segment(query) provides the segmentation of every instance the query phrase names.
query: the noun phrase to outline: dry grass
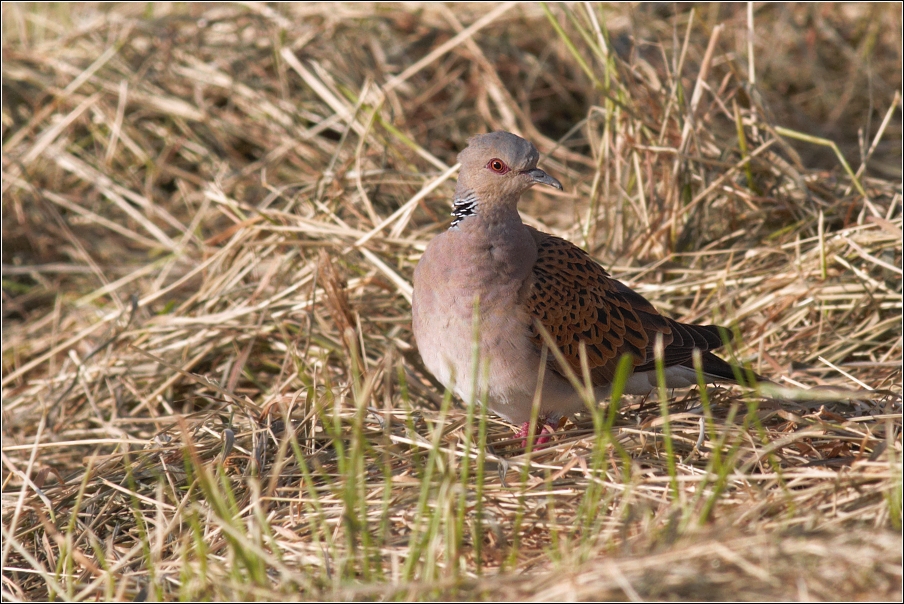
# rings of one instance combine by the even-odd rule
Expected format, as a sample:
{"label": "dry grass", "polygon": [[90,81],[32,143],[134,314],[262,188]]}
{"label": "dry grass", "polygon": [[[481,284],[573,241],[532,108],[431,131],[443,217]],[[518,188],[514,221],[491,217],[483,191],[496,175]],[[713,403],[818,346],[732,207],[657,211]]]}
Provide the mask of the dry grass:
{"label": "dry grass", "polygon": [[[785,5],[704,7],[693,13],[667,5],[453,5],[3,5],[3,390],[2,589],[4,600],[169,599],[901,599],[902,363],[901,12],[896,5]],[[734,389],[674,392],[663,417],[659,402],[631,399],[575,417],[548,448],[525,453],[509,426],[441,393],[410,346],[410,273],[428,240],[447,226],[456,154],[471,134],[495,129],[516,130],[537,144],[566,193],[535,192],[521,205],[526,221],[578,242],[662,309],[683,320],[732,322],[744,337],[736,355],[790,390],[779,397],[755,397]]]}

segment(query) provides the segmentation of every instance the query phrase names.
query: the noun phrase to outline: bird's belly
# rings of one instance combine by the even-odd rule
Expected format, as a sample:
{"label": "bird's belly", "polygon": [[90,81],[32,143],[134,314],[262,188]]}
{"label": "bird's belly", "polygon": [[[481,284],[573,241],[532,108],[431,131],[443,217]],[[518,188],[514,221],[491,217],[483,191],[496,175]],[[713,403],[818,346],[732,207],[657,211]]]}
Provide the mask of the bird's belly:
{"label": "bird's belly", "polygon": [[[434,288],[429,292],[419,291],[415,293],[417,308],[413,323],[415,339],[425,365],[443,385],[453,391],[466,403],[487,401],[489,409],[513,423],[519,424],[530,420],[532,404],[536,396],[541,365],[540,355],[531,339],[530,319],[513,300],[500,299],[498,291],[517,292],[519,288],[485,288],[469,284],[455,288]],[[571,414],[584,408],[584,403],[569,383],[544,365],[540,415],[560,415]],[[475,299],[479,299],[479,327],[475,332],[474,317]]]}

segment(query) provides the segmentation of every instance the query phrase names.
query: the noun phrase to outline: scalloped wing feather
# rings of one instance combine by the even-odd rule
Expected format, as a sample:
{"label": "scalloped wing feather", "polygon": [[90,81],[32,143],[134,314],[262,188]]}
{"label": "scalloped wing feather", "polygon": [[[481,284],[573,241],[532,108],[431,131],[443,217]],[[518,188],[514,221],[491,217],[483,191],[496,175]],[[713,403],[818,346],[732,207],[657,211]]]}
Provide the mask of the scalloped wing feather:
{"label": "scalloped wing feather", "polygon": [[[694,347],[706,352],[723,345],[719,327],[682,324],[661,315],[645,298],[613,278],[583,250],[566,240],[532,230],[538,249],[538,254],[529,288],[525,293],[525,304],[530,315],[549,333],[576,374],[581,374],[579,348],[581,342],[585,343],[592,382],[598,386],[612,383],[620,356],[631,354],[635,371],[647,371],[655,368],[653,349],[658,333],[663,336],[665,366],[690,364]],[[534,325],[532,339],[539,351],[543,345],[543,337]],[[551,356],[550,366],[559,374],[565,374]]]}

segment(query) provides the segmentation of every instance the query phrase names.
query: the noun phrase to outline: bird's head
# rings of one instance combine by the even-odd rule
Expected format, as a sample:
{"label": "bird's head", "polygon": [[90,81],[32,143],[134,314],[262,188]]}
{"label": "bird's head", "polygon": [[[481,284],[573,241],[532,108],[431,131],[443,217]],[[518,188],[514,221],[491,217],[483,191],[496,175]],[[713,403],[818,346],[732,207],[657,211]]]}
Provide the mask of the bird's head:
{"label": "bird's head", "polygon": [[544,184],[563,190],[560,182],[536,166],[540,156],[535,146],[527,140],[508,132],[501,131],[475,136],[469,139],[469,145],[457,156],[461,164],[456,192],[457,199],[469,194],[476,196],[479,204],[497,204],[512,205],[516,204],[522,192],[536,184]]}

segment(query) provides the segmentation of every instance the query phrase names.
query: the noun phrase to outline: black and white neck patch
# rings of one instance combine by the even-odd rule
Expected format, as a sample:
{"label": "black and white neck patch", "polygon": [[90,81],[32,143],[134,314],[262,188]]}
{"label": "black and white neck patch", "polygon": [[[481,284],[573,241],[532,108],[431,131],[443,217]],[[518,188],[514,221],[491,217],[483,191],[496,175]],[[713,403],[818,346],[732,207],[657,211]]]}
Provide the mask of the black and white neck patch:
{"label": "black and white neck patch", "polygon": [[453,199],[453,209],[452,211],[453,221],[450,226],[450,228],[456,227],[463,219],[469,216],[476,215],[476,211],[478,200],[475,194],[469,191],[461,198],[457,197]]}

